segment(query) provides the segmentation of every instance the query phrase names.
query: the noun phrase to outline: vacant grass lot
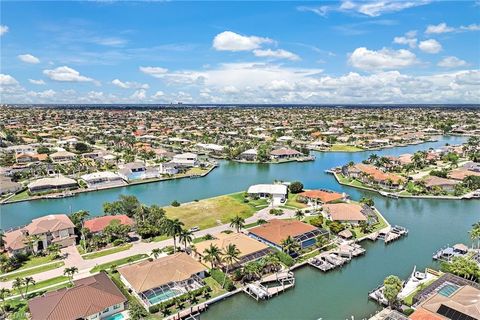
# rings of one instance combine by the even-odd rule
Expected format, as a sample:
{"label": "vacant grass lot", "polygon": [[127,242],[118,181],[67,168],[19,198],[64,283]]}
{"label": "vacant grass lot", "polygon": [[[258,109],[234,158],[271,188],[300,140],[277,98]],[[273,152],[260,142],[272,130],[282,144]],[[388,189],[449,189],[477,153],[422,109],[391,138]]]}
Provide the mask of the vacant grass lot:
{"label": "vacant grass lot", "polygon": [[251,216],[257,211],[266,205],[262,206],[262,202],[260,200],[256,201],[251,201],[247,203],[243,203],[243,193],[236,193],[202,200],[182,205],[178,207],[165,207],[166,215],[170,218],[177,218],[185,224],[185,228],[190,228],[194,226],[197,226],[202,229],[217,226],[217,219],[223,223],[228,223],[230,219],[238,215],[244,218],[247,218]]}
{"label": "vacant grass lot", "polygon": [[363,149],[358,147],[349,145],[341,144],[335,144],[330,147],[330,151],[341,152],[354,152],[363,151]]}
{"label": "vacant grass lot", "polygon": [[287,201],[285,205],[287,207],[293,207],[299,209],[306,208],[307,206],[307,204],[299,202],[297,202],[297,200],[298,194],[294,194],[290,193],[288,195]]}

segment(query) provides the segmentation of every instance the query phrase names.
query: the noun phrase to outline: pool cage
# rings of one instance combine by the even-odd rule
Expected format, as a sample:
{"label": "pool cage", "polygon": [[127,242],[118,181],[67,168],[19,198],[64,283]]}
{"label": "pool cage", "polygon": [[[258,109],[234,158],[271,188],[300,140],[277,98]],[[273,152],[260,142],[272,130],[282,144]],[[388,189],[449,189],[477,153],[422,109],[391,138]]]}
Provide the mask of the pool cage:
{"label": "pool cage", "polygon": [[[186,280],[180,281],[173,281],[162,286],[144,291],[139,294],[144,303],[148,306],[152,306],[189,292],[195,290],[202,288],[205,284],[203,280],[197,275],[193,275],[193,276]],[[156,302],[154,298],[159,296],[163,297]],[[152,303],[152,299],[154,302]]]}

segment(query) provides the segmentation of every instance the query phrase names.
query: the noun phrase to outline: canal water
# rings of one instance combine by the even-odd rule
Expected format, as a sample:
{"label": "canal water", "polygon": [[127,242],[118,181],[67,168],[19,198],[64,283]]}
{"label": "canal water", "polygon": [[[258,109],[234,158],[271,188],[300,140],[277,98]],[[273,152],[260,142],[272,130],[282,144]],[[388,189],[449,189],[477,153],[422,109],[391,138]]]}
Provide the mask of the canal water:
{"label": "canal water", "polygon": [[[372,151],[356,153],[316,153],[316,160],[312,162],[270,165],[241,164],[222,160],[220,166],[205,178],[175,180],[86,193],[70,198],[31,201],[0,206],[0,227],[4,229],[28,223],[34,218],[51,213],[70,213],[81,209],[90,211],[91,215],[101,215],[103,202],[116,200],[120,194],[136,195],[142,203],[166,205],[174,200],[185,202],[243,190],[254,183],[269,183],[276,179],[288,181],[301,180],[307,188],[325,188],[348,193],[355,201],[364,196],[373,197],[376,206],[392,224],[399,224],[411,230],[409,236],[387,246],[382,243],[364,242],[367,252],[363,257],[356,259],[340,270],[324,274],[307,266],[295,272],[297,281],[295,288],[266,302],[257,302],[242,294],[213,305],[202,315],[202,319],[340,319],[360,319],[374,313],[379,308],[367,299],[367,293],[391,274],[407,277],[415,264],[419,269],[433,265],[431,258],[434,251],[442,246],[459,242],[468,243],[468,231],[473,223],[480,220],[480,200],[461,200],[393,199],[385,198],[373,193],[339,185],[331,175],[325,174],[324,170],[353,161],[358,162],[368,157]],[[465,137],[446,136],[435,142],[376,151],[377,155],[398,155],[451,144],[458,144],[466,141]]]}

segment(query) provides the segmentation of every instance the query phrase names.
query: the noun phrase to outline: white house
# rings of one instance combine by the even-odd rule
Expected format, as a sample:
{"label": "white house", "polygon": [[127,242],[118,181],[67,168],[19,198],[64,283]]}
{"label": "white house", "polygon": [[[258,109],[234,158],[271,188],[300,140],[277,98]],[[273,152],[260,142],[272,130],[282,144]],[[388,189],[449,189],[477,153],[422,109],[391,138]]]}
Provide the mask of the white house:
{"label": "white house", "polygon": [[89,188],[93,188],[102,186],[111,185],[124,184],[123,178],[119,176],[119,175],[112,172],[106,171],[102,171],[104,172],[96,172],[88,174],[83,175],[81,176],[82,180],[84,180]]}
{"label": "white house", "polygon": [[199,164],[198,155],[193,153],[184,153],[182,154],[178,154],[174,156],[171,162],[179,166],[187,167],[191,167],[198,166]]}
{"label": "white house", "polygon": [[287,191],[287,186],[282,184],[256,184],[258,185],[253,185],[249,187],[247,193],[252,196],[257,196],[261,198],[267,198],[272,197],[272,205],[280,205],[286,201]]}

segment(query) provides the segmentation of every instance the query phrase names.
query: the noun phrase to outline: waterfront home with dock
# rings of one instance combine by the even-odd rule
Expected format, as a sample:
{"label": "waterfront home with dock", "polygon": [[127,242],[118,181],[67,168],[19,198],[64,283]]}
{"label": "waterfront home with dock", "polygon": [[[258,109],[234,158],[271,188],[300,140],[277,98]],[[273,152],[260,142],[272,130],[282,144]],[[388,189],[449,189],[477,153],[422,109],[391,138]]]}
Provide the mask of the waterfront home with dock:
{"label": "waterfront home with dock", "polygon": [[174,298],[175,297],[203,287],[205,285],[202,279],[205,277],[206,267],[185,253],[179,252],[169,256],[161,257],[152,261],[145,261],[119,268],[120,278],[123,283],[131,290],[133,295],[138,299],[147,310],[151,306]]}
{"label": "waterfront home with dock", "polygon": [[392,189],[397,190],[402,188],[405,182],[404,178],[398,175],[389,172],[385,172],[374,166],[361,163],[352,166],[346,165],[342,167],[342,174],[346,177],[358,180],[368,185],[377,185],[382,188],[388,189]]}
{"label": "waterfront home with dock", "polygon": [[179,167],[195,167],[199,165],[199,159],[197,154],[193,153],[181,153],[183,154],[178,154],[174,156],[170,163],[172,163]]}
{"label": "waterfront home with dock", "polygon": [[372,209],[366,205],[363,205],[355,203],[337,203],[333,204],[326,204],[322,206],[324,215],[326,218],[332,221],[337,221],[343,223],[349,223],[353,225],[358,225],[362,221],[367,221],[369,217],[374,217],[376,216]]}
{"label": "waterfront home with dock", "polygon": [[[74,233],[74,225],[66,214],[59,214],[57,215],[49,215],[32,220],[32,222],[23,228],[13,230],[5,233],[5,249],[10,256],[14,255],[32,250],[36,253],[45,249],[52,243],[56,243],[63,247],[74,245],[76,236]],[[33,243],[31,247],[28,245],[29,237],[37,236],[38,240]]]}
{"label": "waterfront home with dock", "polygon": [[214,245],[223,251],[230,245],[234,245],[239,250],[238,261],[231,266],[227,266],[230,271],[241,266],[248,262],[257,260],[269,254],[272,250],[269,246],[242,233],[232,233],[230,234],[221,233],[214,235],[215,239],[203,241],[196,244],[192,255],[200,260],[204,255],[204,251],[210,247],[210,245]]}
{"label": "waterfront home with dock", "polygon": [[248,230],[250,236],[257,240],[262,242],[279,250],[283,250],[282,242],[289,237],[291,237],[298,242],[302,249],[314,245],[318,236],[323,235],[328,235],[328,231],[320,229],[308,224],[295,220],[290,220],[272,219],[266,223]]}
{"label": "waterfront home with dock", "polygon": [[115,315],[118,315],[126,309],[127,299],[108,276],[104,271],[96,275],[74,281],[73,287],[60,289],[29,300],[28,304],[32,320],[69,320],[86,319],[90,320],[113,319],[124,319],[119,317],[111,318]]}
{"label": "waterfront home with dock", "polygon": [[294,159],[300,157],[304,156],[303,155],[302,153],[296,150],[287,148],[280,148],[278,149],[272,150],[270,153],[270,158],[273,160],[279,160]]}
{"label": "waterfront home with dock", "polygon": [[302,192],[297,195],[297,201],[305,202],[312,206],[316,206],[328,203],[345,201],[347,197],[346,193],[339,193],[327,190],[308,190],[303,192]]}
{"label": "waterfront home with dock", "polygon": [[74,179],[68,178],[60,175],[56,177],[41,178],[32,182],[27,185],[29,191],[32,193],[49,192],[77,188],[78,186],[77,182]]}
{"label": "waterfront home with dock", "polygon": [[107,187],[125,185],[124,180],[119,175],[112,172],[106,171],[100,171],[92,173],[83,175],[82,174],[81,179],[86,183],[88,188],[92,188]]}

